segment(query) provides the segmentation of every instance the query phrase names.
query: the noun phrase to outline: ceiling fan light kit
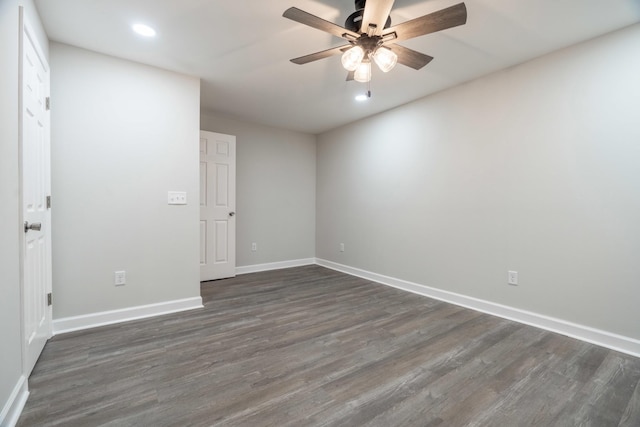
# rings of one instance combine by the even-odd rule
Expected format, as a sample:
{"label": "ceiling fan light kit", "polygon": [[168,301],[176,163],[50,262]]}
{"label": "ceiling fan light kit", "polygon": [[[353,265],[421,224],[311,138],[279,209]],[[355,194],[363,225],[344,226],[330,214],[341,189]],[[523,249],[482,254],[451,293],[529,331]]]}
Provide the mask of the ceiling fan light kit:
{"label": "ceiling fan light kit", "polygon": [[418,70],[430,62],[432,57],[397,44],[399,42],[465,24],[467,19],[466,7],[463,2],[391,27],[390,14],[395,0],[355,0],[356,12],[351,14],[347,19],[344,27],[340,26],[294,7],[289,8],[283,13],[284,17],[328,33],[345,40],[348,44],[292,59],[291,62],[301,65],[338,54],[342,55],[341,61],[343,66],[349,73],[347,79],[368,83],[371,79],[371,60],[385,73],[393,69],[397,63]]}
{"label": "ceiling fan light kit", "polygon": [[[347,50],[346,50],[342,56],[342,64],[346,71],[357,71],[364,62],[373,59],[382,72],[386,73],[395,67],[398,58],[396,54],[388,48],[380,46],[375,49],[372,54],[370,51],[365,52],[361,46],[357,45]],[[354,79],[357,81],[361,81],[356,78]]]}

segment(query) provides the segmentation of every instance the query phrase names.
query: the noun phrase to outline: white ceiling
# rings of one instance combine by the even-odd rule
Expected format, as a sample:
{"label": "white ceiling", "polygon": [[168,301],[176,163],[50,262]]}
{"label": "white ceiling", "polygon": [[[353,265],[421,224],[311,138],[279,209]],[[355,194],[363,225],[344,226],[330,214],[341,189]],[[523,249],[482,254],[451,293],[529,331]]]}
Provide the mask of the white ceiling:
{"label": "white ceiling", "polygon": [[[344,44],[344,40],[281,17],[285,9],[294,6],[340,25],[355,8],[352,0],[35,0],[47,33],[52,40],[202,78],[201,108],[234,118],[309,133],[319,133],[356,120],[412,101],[429,94],[629,25],[640,22],[640,0],[467,0],[468,19],[466,25],[400,43],[436,58],[419,72],[400,65],[386,75],[374,69],[371,99],[363,103],[354,101],[355,95],[366,91],[365,84],[345,81],[346,74],[337,56],[302,65],[292,64],[289,59]],[[460,0],[397,0],[391,14],[393,25],[456,4]],[[136,22],[148,23],[158,31],[158,37],[145,40],[132,32],[130,26]]]}

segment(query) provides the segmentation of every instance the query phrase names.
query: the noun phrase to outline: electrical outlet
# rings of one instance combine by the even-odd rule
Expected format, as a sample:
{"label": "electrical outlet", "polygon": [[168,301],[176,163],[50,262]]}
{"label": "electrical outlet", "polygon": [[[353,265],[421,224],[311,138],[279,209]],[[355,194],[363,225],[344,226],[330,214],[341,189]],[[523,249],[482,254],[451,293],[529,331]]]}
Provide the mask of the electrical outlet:
{"label": "electrical outlet", "polygon": [[513,285],[518,285],[518,272],[516,271],[508,271],[508,284]]}
{"label": "electrical outlet", "polygon": [[173,191],[169,191],[168,194],[168,204],[171,205],[186,205],[187,203],[187,196],[186,192]]}
{"label": "electrical outlet", "polygon": [[257,252],[257,242],[256,244],[255,242],[251,244],[251,251],[255,252],[256,250]]}
{"label": "electrical outlet", "polygon": [[115,279],[114,284],[117,286],[122,286],[126,284],[126,272],[124,271],[115,271],[115,275],[114,273]]}
{"label": "electrical outlet", "polygon": [[345,251],[345,247],[344,243],[340,243],[340,249],[339,247],[340,252],[344,252]]}

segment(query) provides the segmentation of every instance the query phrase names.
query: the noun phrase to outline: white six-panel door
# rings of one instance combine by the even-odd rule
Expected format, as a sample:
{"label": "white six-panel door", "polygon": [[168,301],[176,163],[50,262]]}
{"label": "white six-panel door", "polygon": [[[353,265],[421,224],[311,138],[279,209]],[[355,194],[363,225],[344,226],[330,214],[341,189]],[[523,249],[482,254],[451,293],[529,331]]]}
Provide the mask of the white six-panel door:
{"label": "white six-panel door", "polygon": [[51,218],[46,196],[50,195],[50,166],[49,113],[46,102],[49,88],[49,68],[39,46],[28,25],[23,21],[21,39],[21,87],[20,98],[21,144],[22,162],[21,166],[23,219],[25,225],[22,260],[23,264],[23,286],[22,290],[23,304],[24,369],[26,377],[30,374],[47,340],[51,335],[51,309],[47,301],[47,296],[51,291]]}
{"label": "white six-panel door", "polygon": [[235,277],[235,194],[236,136],[200,131],[200,251],[201,281],[205,281],[231,277]]}

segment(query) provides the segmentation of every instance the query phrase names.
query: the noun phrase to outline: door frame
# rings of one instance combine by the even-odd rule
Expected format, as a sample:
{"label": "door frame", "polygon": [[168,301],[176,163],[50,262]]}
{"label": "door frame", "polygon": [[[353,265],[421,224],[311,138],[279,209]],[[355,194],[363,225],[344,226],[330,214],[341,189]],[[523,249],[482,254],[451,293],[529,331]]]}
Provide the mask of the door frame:
{"label": "door frame", "polygon": [[[39,58],[42,62],[48,77],[50,74],[50,66],[38,41],[35,32],[24,11],[24,6],[19,6],[19,12],[18,87],[18,192],[19,207],[17,230],[20,235],[19,244],[19,272],[21,307],[21,331],[22,369],[24,377],[28,380],[29,375],[28,368],[28,354],[26,342],[26,308],[27,298],[25,294],[25,246],[24,217],[24,172],[23,168],[24,132],[24,113],[23,87],[24,81],[24,46],[29,38]],[[52,253],[51,210],[47,209],[46,221],[43,225],[47,234],[47,259],[46,272],[47,278],[46,292],[52,293],[52,263],[51,259]],[[50,126],[51,128],[50,112],[46,124],[47,154],[48,160],[45,172],[49,175],[48,184],[45,192],[50,195],[51,173]],[[47,340],[53,336],[52,313],[52,304],[46,307],[47,324]],[[46,97],[50,97],[50,82],[48,78],[46,89]]]}

